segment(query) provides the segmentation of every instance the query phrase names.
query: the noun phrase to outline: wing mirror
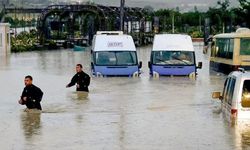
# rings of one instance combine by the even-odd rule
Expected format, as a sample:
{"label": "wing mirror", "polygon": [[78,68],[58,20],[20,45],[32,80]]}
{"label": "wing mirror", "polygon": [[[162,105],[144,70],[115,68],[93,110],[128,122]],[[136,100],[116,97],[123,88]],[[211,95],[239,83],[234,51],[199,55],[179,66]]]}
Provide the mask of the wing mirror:
{"label": "wing mirror", "polygon": [[151,68],[152,65],[150,61],[149,60],[148,64],[148,68],[152,69]]}
{"label": "wing mirror", "polygon": [[197,67],[198,69],[202,69],[203,63],[202,62],[198,62],[198,66]]}
{"label": "wing mirror", "polygon": [[139,66],[137,67],[142,68],[142,60],[141,62],[140,60],[139,65]]}
{"label": "wing mirror", "polygon": [[213,92],[212,95],[213,100],[214,99],[218,99],[222,100],[224,98],[221,96],[221,92]]}

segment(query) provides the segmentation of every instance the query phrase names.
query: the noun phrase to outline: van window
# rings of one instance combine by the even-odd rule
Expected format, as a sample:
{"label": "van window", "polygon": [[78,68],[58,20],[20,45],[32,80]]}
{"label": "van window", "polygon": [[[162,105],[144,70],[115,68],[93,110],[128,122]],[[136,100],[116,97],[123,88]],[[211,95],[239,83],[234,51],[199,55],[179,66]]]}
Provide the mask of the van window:
{"label": "van window", "polygon": [[225,91],[223,94],[224,94],[223,96],[225,103],[229,103],[227,104],[232,105],[233,95],[235,87],[236,79],[232,78],[229,78],[226,84]]}
{"label": "van window", "polygon": [[242,107],[250,107],[250,80],[245,80],[243,84],[242,95],[242,103],[241,101]]}
{"label": "van window", "polygon": [[233,58],[234,42],[234,39],[228,38],[220,38],[216,39],[216,45],[211,54],[214,57],[218,57],[222,58],[231,59]]}
{"label": "van window", "polygon": [[227,83],[228,85],[228,77],[224,83],[224,86],[222,96],[223,96],[223,100],[225,100],[226,95],[226,91],[228,86]]}
{"label": "van window", "polygon": [[194,52],[184,51],[153,51],[152,56],[152,60],[153,64],[158,65],[194,65]]}
{"label": "van window", "polygon": [[105,66],[118,66],[116,65],[123,66],[128,66],[137,65],[137,61],[136,52],[128,51],[105,51],[101,52],[96,52],[95,55],[95,61],[96,65]]}
{"label": "van window", "polygon": [[240,55],[250,55],[250,38],[244,38],[243,40],[243,37],[240,41]]}

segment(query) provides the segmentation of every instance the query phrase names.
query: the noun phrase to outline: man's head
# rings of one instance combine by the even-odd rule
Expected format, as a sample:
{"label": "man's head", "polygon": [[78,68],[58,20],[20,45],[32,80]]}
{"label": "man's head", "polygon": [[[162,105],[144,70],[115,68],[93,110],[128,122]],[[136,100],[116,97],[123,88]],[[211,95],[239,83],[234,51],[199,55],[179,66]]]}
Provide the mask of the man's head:
{"label": "man's head", "polygon": [[82,72],[82,68],[83,68],[81,64],[77,64],[76,67],[76,71],[77,73]]}
{"label": "man's head", "polygon": [[27,77],[26,75],[24,82],[26,87],[27,86],[32,85],[33,78],[31,78],[33,77],[29,75]]}

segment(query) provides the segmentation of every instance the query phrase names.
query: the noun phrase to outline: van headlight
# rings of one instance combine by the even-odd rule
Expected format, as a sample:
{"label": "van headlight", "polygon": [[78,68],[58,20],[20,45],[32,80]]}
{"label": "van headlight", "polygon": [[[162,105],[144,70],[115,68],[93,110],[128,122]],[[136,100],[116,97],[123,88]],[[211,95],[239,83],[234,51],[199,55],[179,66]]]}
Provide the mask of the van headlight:
{"label": "van headlight", "polygon": [[193,72],[189,74],[189,78],[195,79],[194,78],[196,77],[196,73],[194,72]]}
{"label": "van headlight", "polygon": [[158,72],[153,71],[153,77],[155,78],[159,78],[160,76]]}
{"label": "van headlight", "polygon": [[133,77],[139,77],[139,72],[137,71],[133,73]]}
{"label": "van headlight", "polygon": [[96,75],[96,77],[103,77],[103,75],[99,72],[97,72]]}

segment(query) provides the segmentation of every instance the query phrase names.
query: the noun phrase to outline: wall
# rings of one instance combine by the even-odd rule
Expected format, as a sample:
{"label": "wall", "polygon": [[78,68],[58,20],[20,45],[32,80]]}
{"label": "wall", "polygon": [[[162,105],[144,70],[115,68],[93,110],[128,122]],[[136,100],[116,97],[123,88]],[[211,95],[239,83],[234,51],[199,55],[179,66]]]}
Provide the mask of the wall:
{"label": "wall", "polygon": [[6,23],[0,23],[0,56],[6,55],[10,54],[10,36],[9,32],[10,28],[10,25]]}

